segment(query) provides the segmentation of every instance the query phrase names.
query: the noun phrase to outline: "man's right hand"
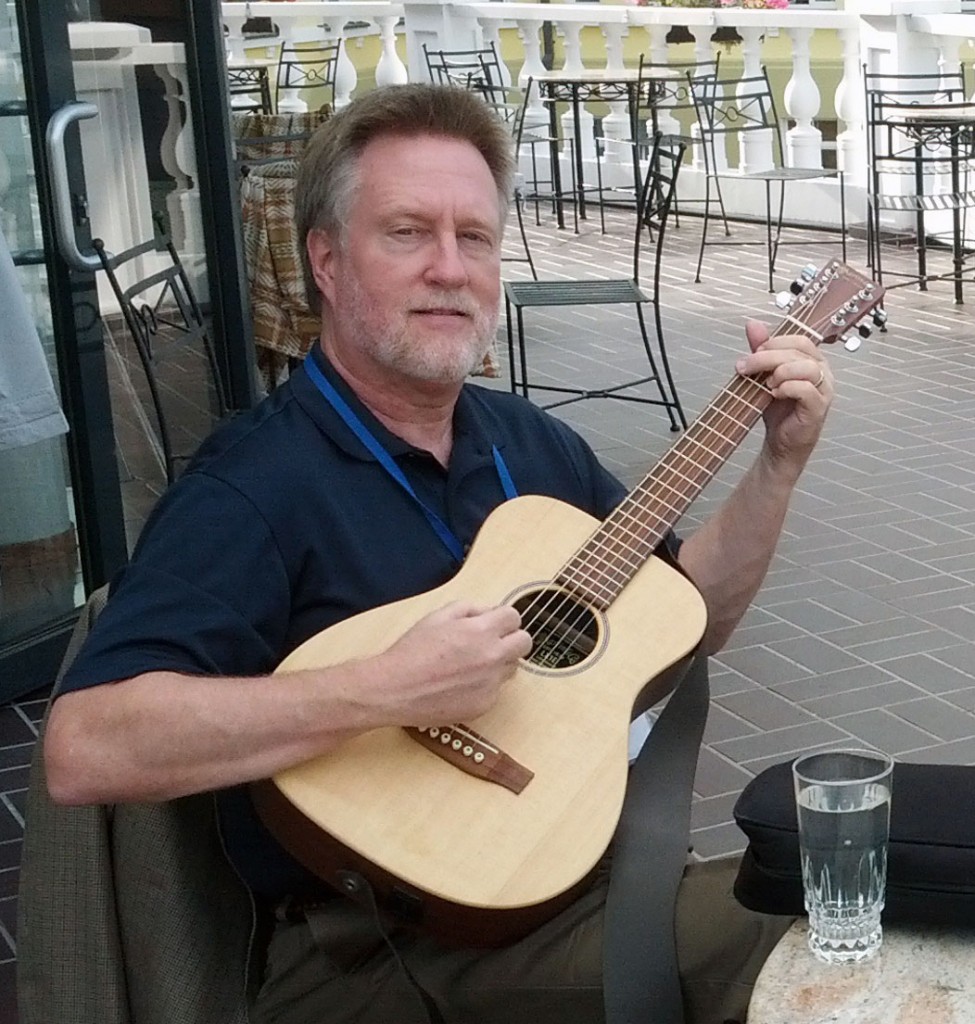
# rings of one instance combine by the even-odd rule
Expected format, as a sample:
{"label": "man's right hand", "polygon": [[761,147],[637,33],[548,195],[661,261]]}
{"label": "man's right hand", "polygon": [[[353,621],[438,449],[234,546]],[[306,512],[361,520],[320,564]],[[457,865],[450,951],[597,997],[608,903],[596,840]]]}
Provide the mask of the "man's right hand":
{"label": "man's right hand", "polygon": [[385,703],[391,719],[402,725],[444,724],[478,717],[493,707],[503,683],[513,676],[519,660],[530,653],[532,645],[531,635],[522,628],[520,616],[514,608],[507,606],[488,608],[464,602],[454,602],[427,615],[414,625],[379,658],[388,662],[382,692],[375,696]]}

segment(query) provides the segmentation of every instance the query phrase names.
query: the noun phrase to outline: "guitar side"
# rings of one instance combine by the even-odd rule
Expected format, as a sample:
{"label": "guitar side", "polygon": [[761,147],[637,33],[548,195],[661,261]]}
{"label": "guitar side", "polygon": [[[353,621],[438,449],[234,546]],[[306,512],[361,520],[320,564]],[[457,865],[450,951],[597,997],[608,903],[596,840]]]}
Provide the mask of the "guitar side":
{"label": "guitar side", "polygon": [[[598,637],[592,653],[569,668],[548,668],[523,662],[489,713],[467,724],[535,774],[520,794],[467,774],[423,747],[400,728],[381,728],[354,738],[328,754],[278,774],[257,804],[274,832],[305,862],[320,859],[289,836],[275,809],[291,805],[298,815],[379,872],[442,902],[485,910],[512,911],[555,901],[587,877],[610,842],[617,823],[626,784],[628,728],[634,705],[649,706],[667,690],[657,678],[696,647],[707,625],[703,600],[690,581],[658,558],[649,559],[605,613],[597,613]],[[546,586],[598,525],[597,520],[558,500],[527,495],[501,505],[485,522],[460,572],[441,588],[352,617],[307,640],[280,665],[281,672],[332,665],[383,651],[423,616],[455,599],[488,604],[511,603],[528,588]]]}

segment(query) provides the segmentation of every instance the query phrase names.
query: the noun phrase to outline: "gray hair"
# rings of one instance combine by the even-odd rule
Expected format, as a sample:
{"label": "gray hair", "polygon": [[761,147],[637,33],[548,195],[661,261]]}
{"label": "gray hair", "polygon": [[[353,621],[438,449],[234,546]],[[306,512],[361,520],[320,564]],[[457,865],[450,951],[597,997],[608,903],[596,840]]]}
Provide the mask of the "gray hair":
{"label": "gray hair", "polygon": [[360,97],[324,122],[314,133],[300,162],[295,193],[295,218],[308,305],[316,313],[321,313],[321,298],[311,270],[306,243],[310,231],[323,230],[341,243],[358,185],[358,158],[369,142],[380,136],[416,136],[427,134],[466,141],[476,148],[487,164],[497,187],[503,222],[512,192],[515,167],[511,134],[501,119],[479,95],[453,86],[412,84],[382,87]]}

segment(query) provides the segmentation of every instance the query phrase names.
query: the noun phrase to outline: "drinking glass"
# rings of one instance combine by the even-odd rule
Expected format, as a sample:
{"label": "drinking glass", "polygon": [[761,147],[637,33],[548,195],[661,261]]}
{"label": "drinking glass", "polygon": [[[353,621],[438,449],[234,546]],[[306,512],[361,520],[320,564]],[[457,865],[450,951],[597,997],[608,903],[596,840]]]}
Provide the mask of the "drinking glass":
{"label": "drinking glass", "polygon": [[836,750],[807,754],[793,763],[805,908],[809,919],[808,945],[816,957],[831,964],[867,960],[879,950],[882,939],[881,914],[884,904],[893,760],[885,754],[867,750]]}

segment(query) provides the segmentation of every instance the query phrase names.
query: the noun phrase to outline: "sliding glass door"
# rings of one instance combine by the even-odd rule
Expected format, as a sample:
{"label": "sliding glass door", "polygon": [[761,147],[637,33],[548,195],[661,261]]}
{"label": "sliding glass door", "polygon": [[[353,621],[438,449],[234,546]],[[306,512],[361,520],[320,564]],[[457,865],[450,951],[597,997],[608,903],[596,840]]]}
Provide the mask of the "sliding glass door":
{"label": "sliding glass door", "polygon": [[[171,30],[154,33],[152,22],[103,21],[97,0],[0,0],[0,703],[49,683],[85,594],[110,578],[124,563],[148,512],[167,483],[156,410],[147,399],[146,377],[112,290],[91,243],[96,236],[116,253],[168,232],[210,324],[219,380],[232,408],[249,406],[254,391],[227,127],[217,9],[210,2],[172,2]],[[224,411],[206,398],[212,383],[197,378],[198,352],[161,367],[158,389],[175,397],[166,413],[188,453],[207,432]],[[145,254],[134,273],[148,277],[166,256],[155,251]]]}

